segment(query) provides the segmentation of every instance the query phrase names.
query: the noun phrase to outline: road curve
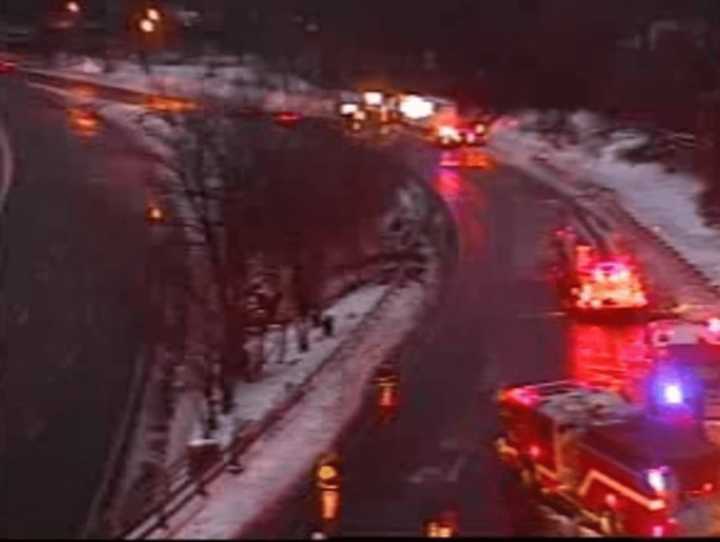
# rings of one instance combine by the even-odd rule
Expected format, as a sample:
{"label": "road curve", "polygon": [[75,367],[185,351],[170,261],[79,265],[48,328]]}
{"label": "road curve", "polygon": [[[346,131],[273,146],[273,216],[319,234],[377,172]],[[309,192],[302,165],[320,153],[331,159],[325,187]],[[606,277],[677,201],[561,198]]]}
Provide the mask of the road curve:
{"label": "road curve", "polygon": [[10,256],[4,285],[7,295],[3,315],[9,338],[3,411],[7,419],[7,437],[0,462],[5,470],[0,525],[6,537],[31,538],[74,537],[81,526],[104,471],[106,458],[125,404],[128,385],[143,339],[143,285],[147,255],[143,184],[149,173],[148,165],[130,154],[128,140],[108,126],[95,138],[80,138],[69,129],[66,112],[16,78],[1,81],[0,94],[17,159],[13,190],[9,197],[4,234]]}
{"label": "road curve", "polygon": [[[494,392],[501,384],[559,378],[567,372],[567,323],[556,315],[557,301],[546,277],[544,243],[549,232],[568,218],[568,208],[553,193],[517,171],[499,164],[483,170],[456,171],[443,169],[428,173],[433,187],[450,208],[459,232],[458,262],[440,304],[400,362],[400,408],[396,419],[388,425],[376,425],[372,404],[341,445],[344,477],[339,535],[346,536],[421,535],[424,520],[446,508],[458,509],[463,536],[514,536],[537,533],[539,528],[526,500],[495,456],[491,444],[499,429],[492,400]],[[314,504],[304,488],[242,535],[252,537],[306,537],[314,522]]]}

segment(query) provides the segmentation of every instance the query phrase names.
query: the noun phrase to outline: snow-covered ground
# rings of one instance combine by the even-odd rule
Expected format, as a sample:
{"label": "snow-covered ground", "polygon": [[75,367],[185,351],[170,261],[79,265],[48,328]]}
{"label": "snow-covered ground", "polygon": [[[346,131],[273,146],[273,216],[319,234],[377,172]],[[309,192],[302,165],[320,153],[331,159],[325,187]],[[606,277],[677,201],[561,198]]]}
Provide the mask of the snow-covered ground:
{"label": "snow-covered ground", "polygon": [[169,530],[156,532],[153,538],[196,539],[219,539],[232,538],[249,526],[261,513],[280,499],[292,489],[297,480],[311,469],[318,456],[332,448],[337,435],[354,414],[361,404],[367,384],[375,367],[384,361],[398,346],[415,325],[422,312],[426,292],[420,285],[412,284],[394,293],[385,300],[380,317],[365,328],[361,335],[325,370],[317,378],[305,398],[291,410],[279,425],[253,445],[243,459],[244,472],[240,474],[223,474],[208,487],[209,499],[199,498],[182,513],[172,520]]}
{"label": "snow-covered ground", "polygon": [[[294,329],[290,329],[285,356],[281,358],[271,356],[263,371],[262,381],[254,384],[240,383],[236,385],[236,407],[230,415],[220,417],[220,429],[215,437],[224,447],[230,444],[236,429],[246,423],[261,421],[266,414],[285,400],[289,391],[301,387],[336,350],[349,337],[356,331],[365,318],[387,293],[389,286],[366,286],[348,295],[329,308],[325,314],[335,317],[335,336],[325,337],[321,329],[311,330],[311,350],[304,353],[299,351]],[[172,451],[175,459],[184,452],[189,441],[202,438],[203,424],[197,419],[192,433],[177,440],[177,444]],[[267,339],[266,349],[271,351],[278,344],[272,332]]]}
{"label": "snow-covered ground", "polygon": [[290,109],[303,111],[307,115],[325,116],[333,114],[336,106],[334,97],[296,76],[273,73],[257,63],[234,59],[225,59],[209,72],[206,62],[170,65],[153,64],[149,75],[136,62],[118,61],[112,73],[104,73],[101,62],[88,57],[82,57],[66,63],[61,68],[25,68],[30,71],[69,78],[77,81],[97,84],[139,92],[162,94],[176,97],[221,99],[270,111]]}
{"label": "snow-covered ground", "polygon": [[[237,383],[235,389],[236,406],[230,415],[219,417],[219,427],[214,436],[224,448],[244,428],[260,426],[265,418],[289,403],[295,391],[312,383],[312,390],[281,424],[255,444],[243,459],[246,470],[242,476],[223,475],[209,489],[214,498],[203,502],[207,507],[199,511],[191,505],[171,521],[176,536],[213,537],[230,537],[264,510],[266,506],[290,488],[321,452],[325,451],[359,405],[373,368],[383,361],[414,327],[429,291],[416,282],[399,289],[394,286],[367,286],[347,295],[328,308],[324,314],[335,317],[334,337],[326,337],[320,329],[310,333],[311,350],[305,353],[299,352],[293,327],[289,331],[283,356],[268,356],[271,360],[264,368],[262,381],[254,384]],[[174,417],[164,430],[153,427],[158,407],[157,399],[150,401],[143,412],[135,440],[135,452],[125,470],[126,482],[137,479],[149,461],[162,464],[168,469],[183,462],[189,442],[204,438],[205,403],[201,387],[190,378],[183,385],[174,410]],[[159,139],[138,128],[140,119],[152,123],[144,108],[95,99],[94,104],[102,116],[129,131],[143,147],[164,159],[171,158],[172,149],[160,140],[174,135],[164,132],[169,127],[158,120],[153,128]],[[399,193],[395,214],[421,224],[433,213],[421,189],[411,184]],[[59,100],[80,105],[89,99],[45,86]],[[438,272],[435,255],[431,253],[431,267],[425,284],[434,285]],[[279,343],[272,333],[266,338],[265,350],[271,350]],[[175,212],[184,213],[182,202],[174,202]],[[281,476],[273,466],[284,465]],[[129,499],[137,498],[131,487]],[[151,378],[161,379],[160,371]]]}
{"label": "snow-covered ground", "polygon": [[565,144],[558,148],[545,136],[533,130],[538,114],[529,113],[501,119],[494,128],[490,145],[505,161],[527,170],[573,196],[578,196],[600,186],[614,191],[620,205],[633,215],[637,221],[655,232],[659,237],[678,250],[686,260],[702,271],[714,285],[720,284],[720,232],[704,225],[699,211],[697,199],[702,187],[699,179],[687,173],[669,173],[658,163],[633,164],[618,157],[620,151],[639,146],[647,137],[638,131],[615,131],[605,138],[598,137],[598,132],[604,125],[603,119],[586,112],[578,112],[570,118],[579,139],[576,144]]}

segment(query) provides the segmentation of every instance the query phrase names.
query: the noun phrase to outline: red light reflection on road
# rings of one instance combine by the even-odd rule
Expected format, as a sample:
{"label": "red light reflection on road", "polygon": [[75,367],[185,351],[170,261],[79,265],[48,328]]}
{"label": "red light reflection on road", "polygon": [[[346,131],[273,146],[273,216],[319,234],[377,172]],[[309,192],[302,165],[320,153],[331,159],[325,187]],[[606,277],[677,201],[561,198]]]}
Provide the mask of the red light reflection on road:
{"label": "red light reflection on road", "polygon": [[488,170],[494,169],[495,165],[490,156],[484,151],[474,149],[470,149],[465,152],[464,161],[464,165],[469,168]]}
{"label": "red light reflection on road", "polygon": [[486,238],[486,228],[483,216],[487,206],[487,199],[480,186],[455,170],[439,168],[434,178],[433,187],[440,197],[444,200],[451,211],[458,227],[462,255],[467,256],[477,253]]}
{"label": "red light reflection on road", "polygon": [[442,168],[435,177],[434,188],[439,195],[448,203],[454,203],[459,197],[462,190],[462,180],[460,176],[457,172]]}
{"label": "red light reflection on road", "polygon": [[573,324],[568,330],[568,368],[572,378],[602,386],[625,393],[632,399],[643,400],[643,382],[650,372],[653,364],[651,349],[647,343],[644,326],[634,326],[612,327],[578,324]]}

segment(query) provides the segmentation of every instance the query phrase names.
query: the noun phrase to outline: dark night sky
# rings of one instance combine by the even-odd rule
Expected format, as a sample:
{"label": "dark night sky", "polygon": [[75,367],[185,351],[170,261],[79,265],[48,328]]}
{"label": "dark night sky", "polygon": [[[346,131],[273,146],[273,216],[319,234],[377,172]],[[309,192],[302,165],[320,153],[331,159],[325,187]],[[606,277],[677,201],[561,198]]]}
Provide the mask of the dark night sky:
{"label": "dark night sky", "polygon": [[716,14],[720,8],[720,1],[714,0],[446,0],[430,3],[405,0],[353,0],[347,1],[305,0],[297,3],[309,10],[318,10],[332,25],[335,20],[343,28],[360,32],[361,38],[368,45],[392,51],[430,46],[470,59],[474,52],[504,48],[538,48],[538,38],[552,37],[554,42],[571,45],[584,34],[595,29],[623,31],[646,18],[652,19],[666,15],[703,15]]}
{"label": "dark night sky", "polygon": [[[439,0],[435,3],[412,0],[174,0],[185,5],[203,7],[218,6],[223,33],[239,43],[239,47],[272,56],[274,49],[282,49],[287,35],[292,13],[316,14],[322,30],[315,39],[330,65],[361,64],[399,78],[398,66],[409,65],[419,66],[422,52],[431,48],[439,54],[439,71],[456,81],[437,83],[474,92],[473,77],[482,69],[502,92],[531,85],[548,87],[548,92],[560,96],[567,89],[568,94],[587,95],[587,88],[605,82],[607,73],[618,61],[616,44],[619,38],[635,34],[651,21],[666,17],[697,16],[716,21],[720,20],[720,0]],[[0,4],[19,12],[31,10],[33,5],[62,5],[61,0],[0,0]],[[258,28],[248,23],[248,13],[252,8],[264,13],[266,25]],[[99,4],[110,1],[125,3],[142,0],[80,0]],[[625,76],[616,69],[618,81]],[[706,62],[718,63],[708,55]],[[554,80],[564,84],[553,88]],[[157,0],[161,5],[171,0]]]}

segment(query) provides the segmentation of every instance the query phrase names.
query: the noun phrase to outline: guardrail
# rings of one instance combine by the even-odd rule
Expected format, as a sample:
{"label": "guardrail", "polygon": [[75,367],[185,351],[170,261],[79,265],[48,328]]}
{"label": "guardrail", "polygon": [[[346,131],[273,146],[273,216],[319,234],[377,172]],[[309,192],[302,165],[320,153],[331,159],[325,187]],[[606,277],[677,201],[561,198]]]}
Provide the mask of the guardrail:
{"label": "guardrail", "polygon": [[[603,220],[609,231],[612,226],[604,219],[602,215],[611,215],[613,221],[623,223],[628,227],[632,227],[636,232],[663,249],[686,269],[686,273],[697,286],[703,288],[706,294],[720,301],[720,287],[698,267],[691,262],[670,242],[653,229],[647,226],[621,204],[619,195],[616,190],[596,185],[581,187],[572,187],[572,193],[568,191],[564,192],[566,196],[582,202],[583,209],[588,213]],[[541,161],[546,168],[551,169],[558,175],[571,182],[577,179],[571,179],[568,172],[550,163],[546,159]],[[598,208],[604,209],[599,213]]]}
{"label": "guardrail", "polygon": [[[578,190],[573,193],[559,192],[564,198],[566,202],[575,212],[576,221],[583,229],[589,239],[597,248],[606,253],[614,253],[614,248],[608,235],[612,230],[612,225],[600,214],[595,211],[591,203],[604,194],[606,189],[599,187],[590,190]],[[540,159],[536,157],[534,162],[540,165],[554,174],[560,176],[566,176],[566,172],[545,159]]]}
{"label": "guardrail", "polygon": [[347,354],[348,350],[353,348],[362,337],[370,325],[378,320],[385,308],[399,288],[397,284],[391,284],[377,304],[361,323],[359,328],[338,345],[331,355],[321,362],[301,384],[297,385],[291,394],[279,405],[274,408],[263,420],[246,425],[233,439],[229,445],[219,451],[220,460],[207,466],[205,470],[193,475],[191,464],[188,458],[183,458],[168,468],[164,483],[154,485],[155,492],[162,495],[162,501],[154,505],[130,526],[124,529],[113,538],[123,539],[143,539],[153,532],[167,528],[168,520],[196,498],[207,496],[206,487],[231,467],[237,468],[241,457],[258,439],[275,425],[294,406],[306,395],[318,376],[326,367]]}
{"label": "guardrail", "polygon": [[[58,75],[42,70],[24,68],[19,70],[29,82],[55,87],[67,91],[76,91],[81,97],[85,90],[87,99],[98,98],[133,105],[147,106],[152,99],[169,100],[181,106],[193,107],[201,104],[202,107],[221,107],[226,112],[233,115],[246,116],[264,115],[276,110],[264,107],[263,96],[277,91],[252,85],[238,86],[236,95],[223,97],[201,93],[180,94],[169,92],[164,88],[139,90],[69,75]],[[310,116],[325,117],[332,107],[327,105],[336,98],[331,91],[312,91],[304,93],[288,93],[286,98],[293,100],[310,98],[326,104],[321,108],[316,108],[315,114]],[[252,95],[247,95],[250,90]],[[319,113],[322,108],[323,114]]]}
{"label": "guardrail", "polygon": [[676,261],[681,262],[686,269],[689,276],[699,285],[705,288],[709,294],[720,298],[720,287],[698,267],[691,262],[671,243],[661,236],[651,228],[641,222],[631,213],[620,204],[617,193],[613,190],[607,189],[605,193],[602,204],[606,206],[606,209],[614,214],[616,220],[624,221],[626,225],[632,226],[639,233],[648,239],[660,246],[673,257]]}

